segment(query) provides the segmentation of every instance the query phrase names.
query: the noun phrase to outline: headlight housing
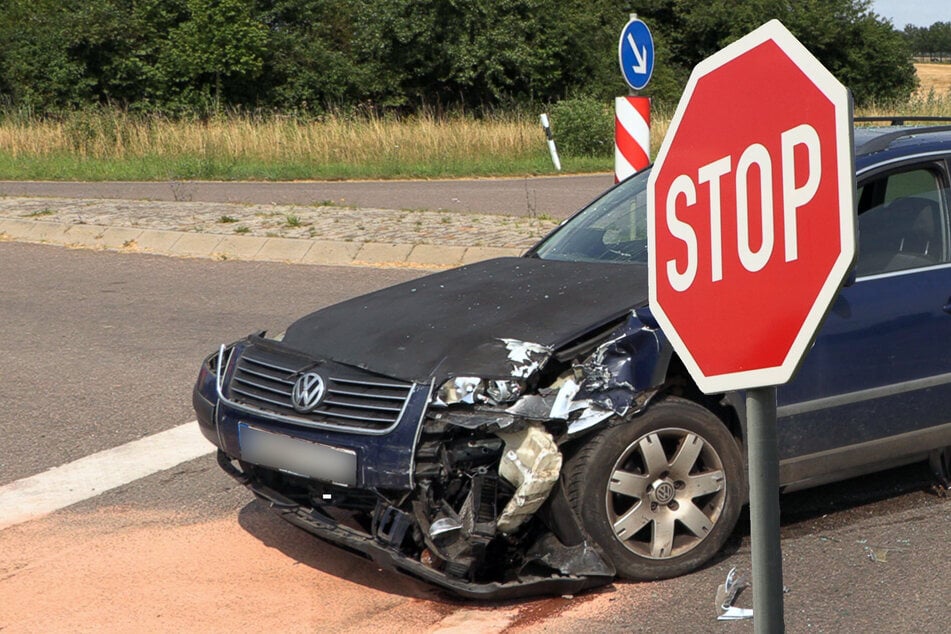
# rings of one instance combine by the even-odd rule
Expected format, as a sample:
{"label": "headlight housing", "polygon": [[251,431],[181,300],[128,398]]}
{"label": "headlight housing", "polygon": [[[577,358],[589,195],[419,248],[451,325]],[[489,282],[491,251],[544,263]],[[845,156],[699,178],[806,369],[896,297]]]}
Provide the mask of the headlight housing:
{"label": "headlight housing", "polygon": [[487,380],[477,377],[456,377],[448,380],[440,386],[436,393],[434,404],[446,406],[462,403],[471,405],[484,404],[495,405],[513,402],[522,394],[522,386],[518,381],[511,379],[499,379]]}

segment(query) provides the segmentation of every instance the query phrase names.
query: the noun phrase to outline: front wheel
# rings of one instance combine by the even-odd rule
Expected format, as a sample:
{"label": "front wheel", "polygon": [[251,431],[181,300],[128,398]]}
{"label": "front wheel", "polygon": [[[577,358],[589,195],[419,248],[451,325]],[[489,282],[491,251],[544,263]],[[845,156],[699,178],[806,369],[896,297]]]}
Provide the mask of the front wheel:
{"label": "front wheel", "polygon": [[627,422],[604,429],[588,440],[570,460],[566,470],[568,496],[586,531],[615,566],[620,576],[632,579],[658,579],[680,575],[695,569],[711,558],[722,546],[734,528],[741,509],[745,482],[741,456],[737,444],[721,420],[700,405],[680,398],[668,397],[650,406],[647,411]]}

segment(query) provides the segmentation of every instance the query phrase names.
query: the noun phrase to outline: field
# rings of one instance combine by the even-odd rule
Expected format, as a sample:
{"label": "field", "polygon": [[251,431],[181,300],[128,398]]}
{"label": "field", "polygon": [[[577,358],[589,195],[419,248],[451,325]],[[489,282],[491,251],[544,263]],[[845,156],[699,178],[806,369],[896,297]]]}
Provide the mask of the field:
{"label": "field", "polygon": [[[316,120],[272,115],[225,114],[208,120],[179,120],[108,110],[84,111],[51,120],[20,113],[0,111],[0,180],[181,180],[185,179],[248,180],[431,178],[554,174],[536,113],[510,113],[478,118],[462,113],[440,117],[430,114],[405,117],[327,115]],[[951,117],[951,64],[916,63],[921,87],[907,104],[866,107],[856,110],[856,116],[914,115]],[[565,172],[612,171],[613,154],[592,158],[561,156]],[[656,110],[652,118],[652,155],[656,153],[669,125],[671,111]]]}
{"label": "field", "polygon": [[934,95],[938,97],[951,95],[951,64],[927,63],[916,63],[915,66],[920,83],[917,95],[922,98],[927,98],[932,91]]}

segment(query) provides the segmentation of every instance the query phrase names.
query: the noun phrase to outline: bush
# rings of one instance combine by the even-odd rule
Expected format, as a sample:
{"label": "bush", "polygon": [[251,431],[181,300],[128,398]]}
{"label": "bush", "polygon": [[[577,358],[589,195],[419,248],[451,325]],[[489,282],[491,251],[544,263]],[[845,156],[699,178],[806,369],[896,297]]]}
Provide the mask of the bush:
{"label": "bush", "polygon": [[565,99],[554,104],[551,109],[551,119],[552,131],[560,153],[566,156],[587,157],[605,157],[613,154],[614,142],[614,115],[610,104],[588,97]]}

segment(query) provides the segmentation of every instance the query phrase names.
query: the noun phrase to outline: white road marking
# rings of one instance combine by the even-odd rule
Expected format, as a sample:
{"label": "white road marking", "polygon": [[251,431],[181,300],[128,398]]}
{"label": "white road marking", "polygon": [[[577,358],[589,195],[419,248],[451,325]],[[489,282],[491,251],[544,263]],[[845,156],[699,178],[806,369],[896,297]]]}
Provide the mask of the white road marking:
{"label": "white road marking", "polygon": [[107,491],[214,451],[214,446],[200,434],[196,421],[192,422],[110,449],[99,452],[39,474],[16,481],[0,487],[0,530],[21,523],[35,519]]}

